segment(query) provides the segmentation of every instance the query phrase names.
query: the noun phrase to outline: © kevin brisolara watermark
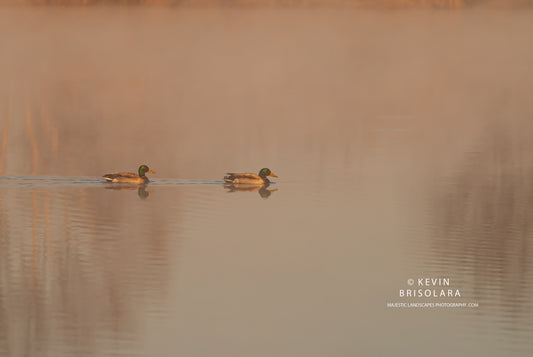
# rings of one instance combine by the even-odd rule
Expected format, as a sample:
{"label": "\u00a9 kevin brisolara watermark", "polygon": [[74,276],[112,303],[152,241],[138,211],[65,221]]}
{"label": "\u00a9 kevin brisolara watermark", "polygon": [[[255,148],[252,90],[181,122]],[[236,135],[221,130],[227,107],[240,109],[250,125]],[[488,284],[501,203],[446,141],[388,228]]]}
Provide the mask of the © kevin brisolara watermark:
{"label": "\u00a9 kevin brisolara watermark", "polygon": [[399,297],[461,297],[461,293],[460,290],[451,286],[449,278],[418,278],[416,279],[410,278],[406,281],[408,285],[414,288],[399,289]]}
{"label": "\u00a9 kevin brisolara watermark", "polygon": [[398,290],[398,298],[429,298],[440,301],[418,302],[388,302],[386,307],[401,308],[474,308],[479,306],[477,302],[449,301],[454,299],[464,298],[460,289],[451,284],[450,278],[444,277],[426,277],[422,278],[411,278],[407,279],[407,287]]}

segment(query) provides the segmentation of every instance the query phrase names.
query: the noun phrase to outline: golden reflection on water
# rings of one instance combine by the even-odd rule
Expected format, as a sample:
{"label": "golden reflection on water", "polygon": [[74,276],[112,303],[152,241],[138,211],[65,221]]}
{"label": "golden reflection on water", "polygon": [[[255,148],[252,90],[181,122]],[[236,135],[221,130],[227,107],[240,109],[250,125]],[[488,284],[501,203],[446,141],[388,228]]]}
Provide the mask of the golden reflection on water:
{"label": "golden reflection on water", "polygon": [[[135,206],[145,203],[137,197],[119,197],[109,200],[101,188],[49,190],[35,188],[28,190],[16,189],[1,195],[0,221],[2,225],[0,233],[2,270],[1,315],[1,336],[12,336],[5,340],[2,348],[9,356],[28,355],[52,356],[72,353],[76,355],[92,355],[97,351],[120,351],[120,341],[131,343],[142,327],[138,318],[150,307],[156,306],[164,299],[167,283],[162,277],[167,276],[169,244],[164,221],[149,214],[138,221],[126,220],[119,216],[135,214]],[[143,199],[146,191],[139,186],[139,194]],[[30,207],[20,211],[17,207]]]}
{"label": "golden reflection on water", "polygon": [[[501,122],[488,125],[480,139],[475,151],[466,156],[459,169],[445,182],[435,187],[432,201],[435,206],[432,210],[435,230],[430,250],[432,254],[424,259],[424,265],[430,266],[438,271],[446,271],[453,267],[454,274],[472,279],[468,283],[473,294],[479,297],[479,303],[488,306],[491,316],[498,315],[505,331],[519,341],[529,341],[533,330],[526,322],[532,320],[533,306],[531,295],[531,282],[533,278],[533,227],[531,223],[531,209],[533,205],[533,168],[529,156],[533,148],[529,132],[530,123],[514,121],[512,125],[505,125]],[[524,329],[516,328],[524,325]]]}

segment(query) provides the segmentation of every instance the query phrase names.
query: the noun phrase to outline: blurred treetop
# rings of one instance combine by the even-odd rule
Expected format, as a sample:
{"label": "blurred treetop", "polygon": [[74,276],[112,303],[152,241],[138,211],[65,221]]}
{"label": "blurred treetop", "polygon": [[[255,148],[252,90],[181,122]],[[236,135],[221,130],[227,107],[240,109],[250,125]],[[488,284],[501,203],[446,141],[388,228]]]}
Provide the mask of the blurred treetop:
{"label": "blurred treetop", "polygon": [[486,5],[500,7],[520,7],[528,5],[533,5],[533,0],[4,0],[4,4],[19,5],[49,5],[72,6],[105,5],[144,5],[167,6],[206,7],[272,7],[276,6],[295,7],[309,7],[334,6],[339,5],[346,6],[369,7],[402,8],[462,8]]}

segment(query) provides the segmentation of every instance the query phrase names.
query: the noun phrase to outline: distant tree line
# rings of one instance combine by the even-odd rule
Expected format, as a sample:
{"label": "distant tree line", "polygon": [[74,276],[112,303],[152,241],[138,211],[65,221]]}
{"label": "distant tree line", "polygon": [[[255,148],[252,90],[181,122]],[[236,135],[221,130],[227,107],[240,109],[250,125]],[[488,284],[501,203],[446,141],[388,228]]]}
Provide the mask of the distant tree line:
{"label": "distant tree line", "polygon": [[533,0],[6,0],[10,4],[39,5],[55,5],[70,6],[97,5],[152,5],[175,6],[179,5],[184,6],[227,6],[231,7],[254,6],[318,6],[341,5],[351,5],[367,7],[413,7],[436,8],[458,8],[488,5],[509,7],[533,5]]}

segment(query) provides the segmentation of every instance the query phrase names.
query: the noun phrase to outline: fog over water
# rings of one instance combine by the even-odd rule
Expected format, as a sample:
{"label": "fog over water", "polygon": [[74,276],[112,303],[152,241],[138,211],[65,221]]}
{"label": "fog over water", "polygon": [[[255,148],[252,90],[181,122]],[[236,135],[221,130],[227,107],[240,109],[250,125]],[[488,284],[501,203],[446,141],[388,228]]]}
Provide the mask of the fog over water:
{"label": "fog over water", "polygon": [[[359,11],[251,10],[180,10],[129,8],[98,9],[39,8],[2,10],[3,55],[0,59],[2,83],[2,112],[10,114],[9,130],[2,174],[87,175],[98,173],[122,163],[136,167],[139,160],[149,160],[153,167],[165,166],[165,177],[218,177],[220,172],[228,169],[228,159],[247,166],[247,151],[240,148],[255,145],[264,147],[262,161],[289,155],[284,162],[302,161],[301,151],[317,159],[329,146],[324,138],[342,135],[351,140],[333,140],[337,146],[345,142],[374,145],[381,133],[357,129],[363,127],[377,129],[390,125],[406,129],[415,124],[422,132],[418,141],[421,146],[440,137],[462,142],[452,146],[460,151],[474,139],[468,135],[504,115],[518,123],[529,116],[527,103],[530,89],[532,47],[526,45],[531,28],[531,13],[498,11],[433,12],[413,11],[387,13]],[[237,154],[221,162],[213,153],[224,148]],[[462,136],[452,133],[460,120]],[[287,144],[299,150],[279,152]],[[434,130],[436,121],[442,130]]]}
{"label": "fog over water", "polygon": [[[530,102],[533,94],[533,12],[526,7],[510,9],[495,1],[489,6],[465,2],[461,9],[372,9],[356,7],[198,7],[176,6],[0,7],[0,356],[240,356],[364,356],[401,355],[530,356],[533,351],[533,231],[530,221],[533,204],[533,107]],[[256,172],[266,166],[279,176],[267,189],[227,190],[221,179],[226,172]],[[408,278],[449,278],[460,298],[400,298],[399,289],[437,289],[441,287],[409,286]],[[102,183],[102,174],[119,171],[135,171],[143,162],[156,172],[147,186],[112,186]],[[390,308],[387,302],[477,303],[477,308]]]}

